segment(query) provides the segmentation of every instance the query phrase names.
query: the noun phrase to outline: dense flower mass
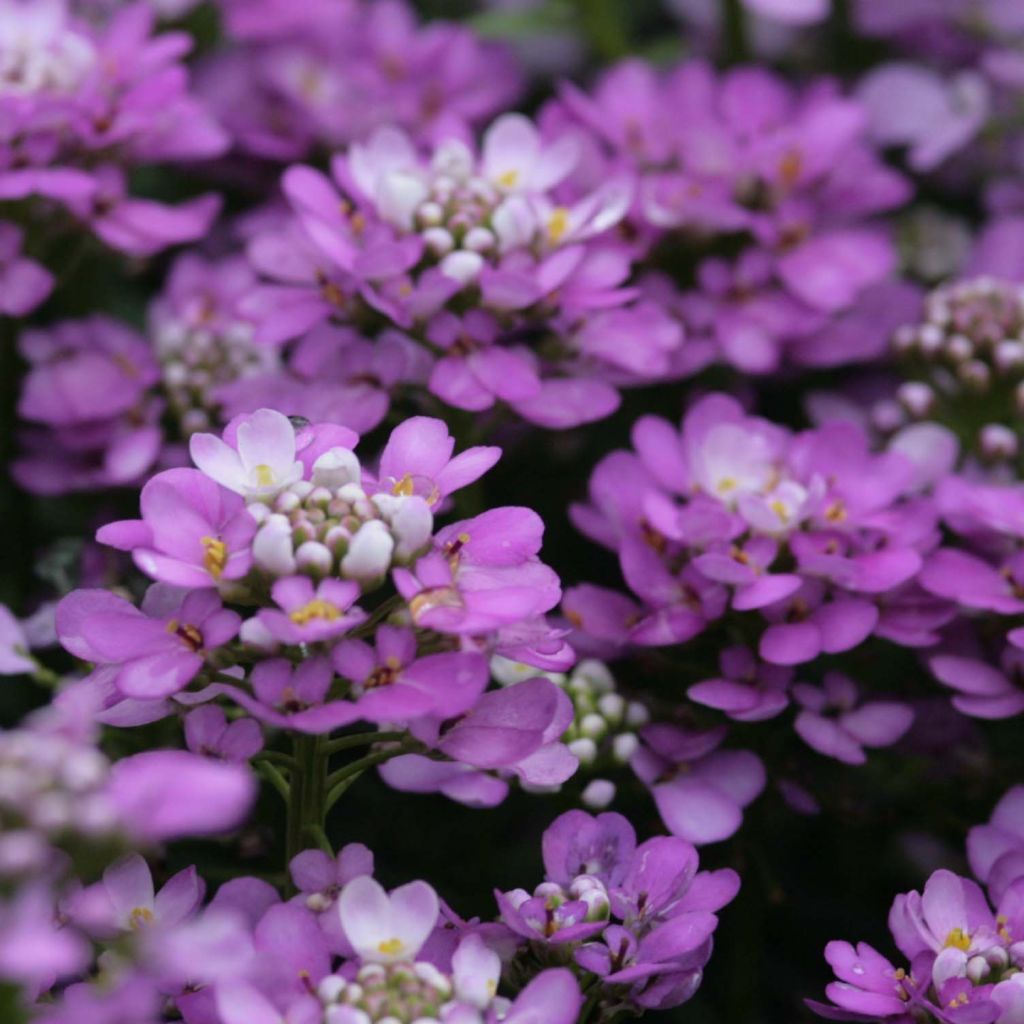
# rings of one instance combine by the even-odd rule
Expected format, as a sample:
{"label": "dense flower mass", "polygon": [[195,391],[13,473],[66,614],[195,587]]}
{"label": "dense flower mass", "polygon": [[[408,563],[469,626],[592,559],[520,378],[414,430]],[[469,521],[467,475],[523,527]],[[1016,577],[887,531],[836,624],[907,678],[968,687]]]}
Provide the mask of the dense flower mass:
{"label": "dense flower mass", "polygon": [[[822,1017],[897,1024],[1024,1024],[1024,256],[1024,8],[1021,0],[478,0],[0,0],[0,814],[0,1023],[52,1024],[621,1024],[632,1019],[752,1024]],[[892,892],[891,945],[877,930]]]}

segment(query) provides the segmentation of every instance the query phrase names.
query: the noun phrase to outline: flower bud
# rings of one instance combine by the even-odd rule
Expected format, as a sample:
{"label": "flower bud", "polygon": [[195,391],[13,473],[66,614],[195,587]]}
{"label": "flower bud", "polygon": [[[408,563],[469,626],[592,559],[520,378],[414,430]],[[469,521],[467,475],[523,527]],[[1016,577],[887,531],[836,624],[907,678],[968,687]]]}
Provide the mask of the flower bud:
{"label": "flower bud", "polygon": [[282,576],[294,573],[296,566],[293,550],[292,526],[284,516],[275,514],[270,516],[257,532],[253,540],[252,550],[254,563],[259,567],[274,575]]}
{"label": "flower bud", "polygon": [[341,572],[343,577],[369,583],[384,576],[390,567],[394,546],[394,541],[385,524],[378,520],[372,520],[363,524],[352,538],[347,552],[341,563]]}
{"label": "flower bud", "polygon": [[1016,433],[1007,426],[997,423],[991,423],[983,427],[979,435],[979,443],[982,454],[986,459],[997,461],[1015,458],[1018,450],[1018,441]]}
{"label": "flower bud", "polygon": [[583,804],[593,810],[602,810],[609,806],[614,799],[616,792],[615,784],[609,780],[601,779],[594,779],[586,786],[581,795]]}
{"label": "flower bud", "polygon": [[583,737],[572,741],[568,745],[569,750],[576,756],[582,765],[592,764],[596,760],[597,754],[597,747],[593,740],[589,738]]}
{"label": "flower bud", "polygon": [[603,717],[595,713],[590,713],[583,716],[579,724],[579,730],[584,737],[589,737],[593,739],[598,739],[604,735],[608,729],[608,725]]}
{"label": "flower bud", "polygon": [[638,737],[633,733],[622,733],[615,736],[612,742],[612,748],[613,758],[619,763],[625,764],[629,762],[639,745]]}
{"label": "flower bud", "polygon": [[334,558],[332,553],[327,546],[317,541],[307,541],[299,546],[295,553],[295,561],[298,568],[301,572],[318,577],[326,576],[333,568]]}
{"label": "flower bud", "polygon": [[334,491],[348,483],[359,483],[361,479],[361,466],[355,453],[345,448],[337,447],[322,454],[314,463],[312,474],[312,482],[318,487],[325,487]]}
{"label": "flower bud", "polygon": [[989,965],[984,956],[973,956],[967,961],[966,968],[966,976],[973,984],[979,984],[987,977],[990,972]]}

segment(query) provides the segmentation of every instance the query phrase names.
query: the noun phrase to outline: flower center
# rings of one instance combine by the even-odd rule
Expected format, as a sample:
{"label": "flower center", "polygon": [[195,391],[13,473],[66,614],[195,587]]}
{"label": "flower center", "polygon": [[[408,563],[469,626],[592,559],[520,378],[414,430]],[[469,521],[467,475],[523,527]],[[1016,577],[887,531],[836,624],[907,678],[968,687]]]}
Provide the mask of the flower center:
{"label": "flower center", "polygon": [[252,469],[258,486],[272,486],[275,482],[275,475],[272,468],[266,464],[258,464]]}
{"label": "flower center", "polygon": [[378,951],[382,954],[388,956],[395,956],[400,955],[405,946],[403,942],[400,938],[393,937],[378,944]]}
{"label": "flower center", "polygon": [[208,536],[204,536],[200,539],[204,550],[203,561],[204,569],[216,580],[220,580],[228,560],[228,552],[226,544],[221,540]]}
{"label": "flower center", "polygon": [[943,946],[946,948],[956,948],[965,951],[970,947],[971,939],[970,934],[958,927],[951,929],[946,937]]}
{"label": "flower center", "polygon": [[136,907],[131,912],[129,916],[128,923],[131,930],[137,930],[154,922],[154,914],[149,908],[143,907]]}
{"label": "flower center", "polygon": [[323,599],[315,598],[306,604],[293,610],[289,616],[292,621],[298,625],[305,625],[314,620],[335,621],[341,616],[341,610],[335,605]]}
{"label": "flower center", "polygon": [[201,650],[204,640],[202,632],[194,625],[180,623],[178,619],[171,619],[167,624],[166,629],[169,634],[177,636],[188,647],[194,652]]}

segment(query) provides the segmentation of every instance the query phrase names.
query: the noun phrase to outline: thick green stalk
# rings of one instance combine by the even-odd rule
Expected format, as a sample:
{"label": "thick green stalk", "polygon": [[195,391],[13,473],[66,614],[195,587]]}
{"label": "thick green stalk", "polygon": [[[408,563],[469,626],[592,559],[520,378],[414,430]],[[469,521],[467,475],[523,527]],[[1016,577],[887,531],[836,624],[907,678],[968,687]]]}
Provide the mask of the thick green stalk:
{"label": "thick green stalk", "polygon": [[296,734],[293,741],[294,768],[291,772],[286,831],[286,867],[298,853],[312,845],[321,845],[318,838],[323,832],[326,810],[326,792],[327,758],[322,738],[318,736],[305,736]]}
{"label": "thick green stalk", "polygon": [[723,26],[723,36],[726,62],[730,64],[741,63],[749,58],[746,17],[741,0],[719,0],[722,6]]}

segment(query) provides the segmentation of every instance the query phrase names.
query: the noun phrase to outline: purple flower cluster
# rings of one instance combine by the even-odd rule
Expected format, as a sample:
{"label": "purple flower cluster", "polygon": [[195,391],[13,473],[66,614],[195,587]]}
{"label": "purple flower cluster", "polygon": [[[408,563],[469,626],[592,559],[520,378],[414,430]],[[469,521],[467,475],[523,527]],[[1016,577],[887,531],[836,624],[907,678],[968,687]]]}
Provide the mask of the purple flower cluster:
{"label": "purple flower cluster", "polygon": [[1020,973],[1024,960],[1024,921],[1022,905],[1024,878],[1020,826],[1022,789],[1016,786],[999,802],[990,824],[972,829],[967,842],[972,868],[988,887],[988,898],[979,883],[944,869],[934,871],[922,891],[897,895],[888,918],[889,931],[907,966],[898,967],[867,943],[830,942],[824,953],[837,978],[825,990],[833,1005],[808,1004],[828,1019],[956,1024],[1015,1024],[1024,1009],[1024,974]]}
{"label": "purple flower cluster", "polygon": [[[596,466],[590,485],[590,504],[573,506],[573,521],[589,537],[615,551],[633,598],[590,586],[570,590],[564,607],[573,624],[603,640],[644,645],[682,644],[722,620],[742,622],[761,661],[780,667],[805,665],[822,655],[848,651],[874,635],[908,646],[927,646],[953,611],[942,601],[927,603],[915,582],[926,556],[939,543],[935,505],[923,492],[930,470],[929,452],[871,451],[864,432],[852,424],[835,422],[797,434],[748,413],[731,397],[716,394],[698,401],[687,413],[679,430],[655,416],[642,418],[633,429],[634,452],[613,452]],[[726,700],[723,711],[750,712],[750,700]]]}
{"label": "purple flower cluster", "polygon": [[907,201],[909,183],[882,163],[867,139],[865,112],[856,101],[842,96],[832,82],[820,81],[799,92],[762,68],[740,68],[719,76],[703,61],[686,62],[665,74],[635,60],[615,67],[603,76],[590,95],[566,83],[557,104],[547,112],[552,123],[580,123],[593,134],[584,173],[597,178],[626,171],[639,174],[640,184],[630,220],[656,243],[678,238],[700,251],[717,239],[738,235],[747,241],[734,259],[710,254],[696,264],[697,288],[683,294],[676,305],[691,340],[708,339],[726,361],[745,371],[759,373],[776,370],[784,359],[808,365],[830,365],[875,357],[884,349],[890,327],[871,307],[902,302],[906,288],[892,280],[897,258],[888,229],[871,218]]}
{"label": "purple flower cluster", "polygon": [[730,869],[698,872],[698,855],[690,844],[675,837],[656,837],[637,846],[635,831],[621,815],[608,813],[594,817],[574,810],[559,817],[545,833],[543,847],[546,879],[531,893],[521,889],[496,893],[502,921],[541,959],[575,963],[598,979],[599,1001],[642,1009],[669,1008],[687,1001],[700,985],[704,966],[710,957],[718,910],[735,898],[740,879]]}
{"label": "purple flower cluster", "polygon": [[422,26],[405,0],[319,0],[298,6],[286,0],[220,0],[230,46],[205,61],[198,76],[198,91],[230,135],[238,152],[273,161],[292,161],[306,157],[315,148],[335,148],[366,137],[382,124],[396,124],[424,139],[455,126],[472,126],[504,109],[520,91],[520,74],[509,52],[500,45],[484,43],[465,27],[441,21]]}
{"label": "purple flower cluster", "polygon": [[[538,557],[543,526],[527,508],[497,508],[436,530],[433,520],[451,494],[477,479],[498,460],[500,449],[476,447],[453,457],[454,442],[441,421],[417,417],[394,429],[374,472],[364,470],[352,449],[358,438],[342,426],[295,424],[281,413],[263,409],[231,423],[224,437],[197,432],[189,443],[196,468],[169,469],[151,478],[141,490],[141,519],[108,524],[97,533],[100,542],[131,553],[136,565],[154,580],[140,607],[107,590],[83,589],[66,596],[57,609],[57,632],[66,650],[95,667],[87,683],[103,696],[103,720],[126,724],[153,721],[177,708],[224,697],[264,725],[317,736],[360,721],[408,728],[418,742],[476,770],[509,769],[532,784],[557,784],[572,774],[578,762],[558,740],[574,718],[570,700],[554,683],[540,675],[488,693],[490,655],[503,655],[543,670],[565,668],[574,658],[560,631],[542,618],[562,596],[557,576]],[[436,775],[433,761],[413,759],[395,767],[404,778]]]}
{"label": "purple flower cluster", "polygon": [[[34,241],[59,209],[111,247],[132,256],[148,256],[167,246],[195,240],[208,230],[220,206],[213,194],[174,206],[131,195],[128,174],[140,164],[202,160],[223,154],[229,140],[198,99],[190,93],[187,72],[181,60],[193,45],[190,35],[173,32],[154,34],[154,15],[143,3],[124,6],[101,28],[78,16],[62,1],[10,0],[0,11],[0,200],[12,204],[17,219],[32,226],[28,237]],[[9,301],[15,314],[31,309],[45,296],[49,283],[39,267],[7,254],[3,260],[17,292]],[[17,240],[17,228],[7,222],[2,226],[11,249]]]}

